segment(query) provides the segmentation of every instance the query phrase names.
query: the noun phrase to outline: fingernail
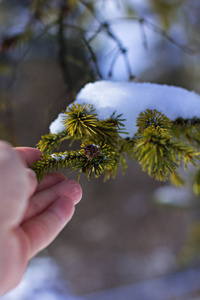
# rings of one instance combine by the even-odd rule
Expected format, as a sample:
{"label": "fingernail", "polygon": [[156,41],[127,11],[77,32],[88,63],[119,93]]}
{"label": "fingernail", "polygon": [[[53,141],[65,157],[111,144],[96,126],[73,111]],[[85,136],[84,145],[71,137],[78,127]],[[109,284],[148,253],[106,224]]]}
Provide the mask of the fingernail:
{"label": "fingernail", "polygon": [[36,175],[34,171],[30,169],[27,169],[26,171],[29,179],[31,192],[30,191],[31,195],[35,190],[37,185],[37,179]]}

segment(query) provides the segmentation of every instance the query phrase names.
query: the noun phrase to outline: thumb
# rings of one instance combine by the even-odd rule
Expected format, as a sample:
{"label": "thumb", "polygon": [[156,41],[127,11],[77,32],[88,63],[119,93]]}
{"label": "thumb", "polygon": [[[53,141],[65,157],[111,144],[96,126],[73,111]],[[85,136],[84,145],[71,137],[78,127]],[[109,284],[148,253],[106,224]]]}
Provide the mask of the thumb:
{"label": "thumb", "polygon": [[28,200],[28,196],[30,192],[30,185],[31,183],[25,167],[20,159],[13,149],[11,145],[6,142],[0,141],[0,207],[1,205],[0,214],[0,224],[8,224],[11,226],[16,226],[20,221],[24,211],[26,208]]}

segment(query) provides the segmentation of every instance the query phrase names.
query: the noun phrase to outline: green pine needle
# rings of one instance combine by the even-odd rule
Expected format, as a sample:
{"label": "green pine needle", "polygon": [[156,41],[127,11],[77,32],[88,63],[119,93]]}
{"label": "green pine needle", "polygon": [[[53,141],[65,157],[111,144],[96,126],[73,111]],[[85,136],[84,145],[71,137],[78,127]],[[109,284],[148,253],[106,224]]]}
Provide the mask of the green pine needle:
{"label": "green pine needle", "polygon": [[67,134],[69,134],[72,138],[72,136],[76,136],[79,138],[81,138],[85,136],[95,134],[95,129],[97,126],[98,120],[96,116],[97,116],[94,112],[93,106],[87,104],[79,105],[81,104],[76,104],[75,106],[74,102],[70,108],[70,105],[64,113],[65,115],[66,113],[66,118],[63,118],[63,124],[65,125]]}
{"label": "green pine needle", "polygon": [[139,117],[138,117],[136,125],[137,125],[138,128],[139,126],[138,133],[140,133],[144,132],[144,130],[151,126],[158,127],[168,130],[170,130],[172,125],[172,123],[169,118],[168,118],[163,114],[162,113],[157,111],[158,110],[150,110],[148,109],[144,112],[140,113]]}
{"label": "green pine needle", "polygon": [[150,176],[155,178],[160,181],[166,181],[168,178],[168,174],[172,172],[176,169],[177,165],[176,161],[172,160],[172,156],[169,146],[168,148],[168,143],[170,139],[170,136],[167,131],[159,126],[155,128],[153,124],[151,126],[145,129],[142,137],[137,140],[135,145],[134,152],[136,158],[142,167],[143,171],[147,171]]}
{"label": "green pine needle", "polygon": [[171,173],[170,176],[170,180],[174,186],[179,187],[179,188],[185,185],[185,181],[178,172],[175,171]]}
{"label": "green pine needle", "polygon": [[196,195],[199,195],[200,193],[200,167],[195,174],[194,177],[193,189]]}
{"label": "green pine needle", "polygon": [[42,138],[37,145],[37,149],[38,147],[42,152],[46,154],[50,154],[53,152],[54,148],[59,149],[61,142],[67,139],[70,139],[70,136],[66,134],[68,133],[66,131],[56,134],[52,134],[52,133],[42,136]]}

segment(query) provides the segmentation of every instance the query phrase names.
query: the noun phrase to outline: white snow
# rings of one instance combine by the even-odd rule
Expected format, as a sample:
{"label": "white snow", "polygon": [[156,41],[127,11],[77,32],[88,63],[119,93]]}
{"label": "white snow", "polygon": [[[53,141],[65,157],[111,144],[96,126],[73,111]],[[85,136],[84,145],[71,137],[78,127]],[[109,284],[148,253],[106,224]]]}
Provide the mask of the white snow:
{"label": "white snow", "polygon": [[49,156],[57,161],[60,161],[58,160],[63,161],[65,159],[67,159],[65,158],[69,155],[66,153],[62,153],[64,154],[59,153],[61,154],[54,153]]}
{"label": "white snow", "polygon": [[57,134],[61,132],[65,131],[65,127],[62,121],[63,121],[63,117],[65,116],[65,117],[67,116],[63,113],[60,113],[57,118],[58,119],[56,119],[51,123],[49,128],[51,133]]}
{"label": "white snow", "polygon": [[[107,120],[115,110],[117,115],[122,114],[122,118],[125,119],[124,123],[126,131],[130,133],[127,135],[122,134],[123,138],[128,136],[133,137],[136,132],[137,132],[136,121],[140,113],[147,109],[156,110],[163,113],[173,121],[174,120],[179,117],[186,118],[200,117],[200,95],[194,92],[179,87],[150,83],[121,82],[105,81],[99,81],[87,84],[78,94],[75,103],[84,104],[82,103],[92,104],[96,110],[99,120]],[[50,125],[50,133],[56,133],[64,131],[64,125],[62,124],[63,114],[59,114],[58,118]]]}
{"label": "white snow", "polygon": [[75,300],[82,299],[77,297],[70,294],[66,287],[66,282],[61,276],[61,271],[56,262],[50,257],[40,256],[42,257],[37,256],[30,263],[26,272],[24,275],[22,280],[18,286],[14,289],[5,295],[0,298],[2,300],[24,300],[28,299],[35,300]]}

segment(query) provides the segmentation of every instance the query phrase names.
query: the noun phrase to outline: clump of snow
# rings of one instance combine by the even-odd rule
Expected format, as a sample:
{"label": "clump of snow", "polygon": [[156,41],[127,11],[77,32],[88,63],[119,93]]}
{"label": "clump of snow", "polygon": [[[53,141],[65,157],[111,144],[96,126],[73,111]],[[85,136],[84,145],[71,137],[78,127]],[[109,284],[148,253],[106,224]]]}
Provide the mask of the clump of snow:
{"label": "clump of snow", "polygon": [[59,153],[61,154],[54,153],[49,156],[54,159],[56,161],[60,161],[58,160],[62,161],[66,159],[68,155],[67,153],[62,153],[64,154]]}
{"label": "clump of snow", "polygon": [[[172,121],[180,117],[184,119],[196,117],[200,118],[200,96],[194,92],[179,87],[150,83],[121,82],[105,81],[98,81],[96,82],[87,84],[78,94],[75,103],[84,104],[82,103],[92,104],[96,110],[95,112],[100,120],[107,120],[116,110],[116,115],[122,114],[122,118],[127,120],[124,121],[125,129],[130,134],[126,135],[122,134],[123,137],[133,137],[137,130],[136,121],[140,113],[145,111],[147,109],[156,110],[163,113]],[[56,120],[50,125],[50,132],[55,133],[62,132],[64,129],[61,113]]]}
{"label": "clump of snow", "polygon": [[63,123],[63,119],[64,115],[65,117],[67,116],[63,113],[60,113],[57,118],[58,119],[56,119],[51,123],[49,128],[51,133],[56,134],[60,133],[61,132],[65,131],[65,127]]}

